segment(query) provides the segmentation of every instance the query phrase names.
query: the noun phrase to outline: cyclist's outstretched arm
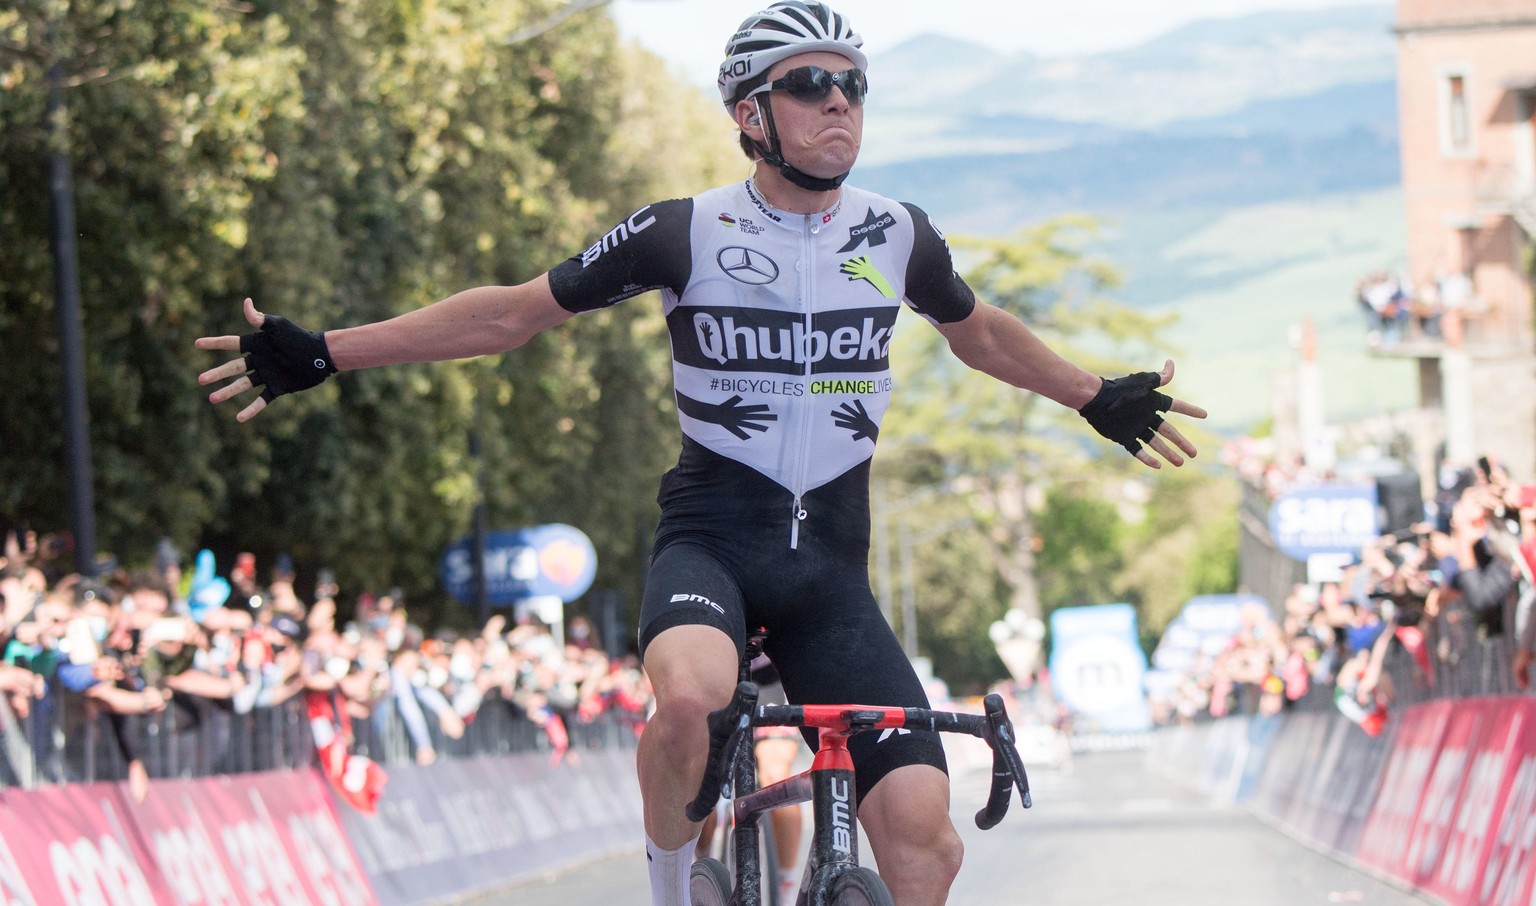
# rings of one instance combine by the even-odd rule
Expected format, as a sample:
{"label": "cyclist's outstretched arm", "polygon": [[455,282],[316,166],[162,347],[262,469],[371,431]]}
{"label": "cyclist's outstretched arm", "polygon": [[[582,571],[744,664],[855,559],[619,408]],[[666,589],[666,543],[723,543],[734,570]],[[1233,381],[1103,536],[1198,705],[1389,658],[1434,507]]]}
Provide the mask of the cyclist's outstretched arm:
{"label": "cyclist's outstretched arm", "polygon": [[1159,457],[1177,467],[1196,455],[1196,448],[1177,428],[1163,419],[1162,413],[1170,411],[1197,419],[1206,417],[1205,409],[1164,395],[1156,389],[1169,383],[1174,375],[1173,360],[1168,360],[1160,372],[1145,372],[1107,381],[1062,358],[1016,317],[992,305],[978,302],[971,314],[962,320],[937,325],[958,358],[969,366],[1022,389],[1033,391],[1081,413],[1100,434],[1124,446],[1134,457],[1151,468],[1161,468]]}
{"label": "cyclist's outstretched arm", "polygon": [[1103,379],[1066,360],[1048,346],[1018,318],[995,306],[978,300],[970,315],[959,321],[939,324],[938,328],[945,337],[955,355],[968,366],[1014,386],[1035,392],[1072,409],[1080,409],[1090,401],[1100,388]]}
{"label": "cyclist's outstretched arm", "polygon": [[547,274],[518,286],[484,286],[461,291],[432,305],[406,313],[386,321],[326,332],[338,370],[349,370],[409,362],[438,361],[498,353],[520,347],[542,331],[568,320],[574,315],[556,303]]}
{"label": "cyclist's outstretched arm", "polygon": [[244,316],[257,333],[199,338],[194,345],[201,349],[242,353],[240,357],[200,374],[200,385],[225,383],[209,395],[211,403],[222,403],[259,386],[263,393],[237,414],[237,420],[244,422],[258,414],[277,396],[315,386],[334,372],[410,362],[440,361],[502,352],[521,346],[537,334],[574,316],[555,301],[547,274],[518,286],[487,286],[462,291],[433,304],[384,321],[319,333],[308,331],[280,317],[266,315],[249,299],[244,300]]}

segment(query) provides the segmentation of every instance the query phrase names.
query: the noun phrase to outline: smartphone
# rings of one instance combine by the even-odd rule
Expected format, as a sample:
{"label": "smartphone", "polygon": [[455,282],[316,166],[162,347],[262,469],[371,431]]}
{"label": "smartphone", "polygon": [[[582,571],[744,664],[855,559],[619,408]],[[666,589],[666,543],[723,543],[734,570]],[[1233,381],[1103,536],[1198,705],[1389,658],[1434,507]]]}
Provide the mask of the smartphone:
{"label": "smartphone", "polygon": [[169,617],[156,619],[143,634],[143,644],[152,646],[167,642],[177,642],[184,641],[186,636],[186,626],[180,618]]}
{"label": "smartphone", "polygon": [[67,647],[69,663],[77,665],[91,664],[102,658],[102,651],[92,631],[89,621],[80,617],[68,621],[63,641]]}

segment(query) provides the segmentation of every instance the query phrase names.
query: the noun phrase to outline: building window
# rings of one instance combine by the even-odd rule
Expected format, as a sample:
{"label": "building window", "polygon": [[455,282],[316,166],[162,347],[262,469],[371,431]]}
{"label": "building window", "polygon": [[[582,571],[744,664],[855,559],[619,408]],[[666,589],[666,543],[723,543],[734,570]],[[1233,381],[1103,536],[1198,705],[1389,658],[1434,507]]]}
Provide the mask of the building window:
{"label": "building window", "polygon": [[1464,69],[1443,71],[1441,83],[1441,121],[1442,149],[1447,156],[1461,157],[1473,154],[1472,117],[1468,75]]}

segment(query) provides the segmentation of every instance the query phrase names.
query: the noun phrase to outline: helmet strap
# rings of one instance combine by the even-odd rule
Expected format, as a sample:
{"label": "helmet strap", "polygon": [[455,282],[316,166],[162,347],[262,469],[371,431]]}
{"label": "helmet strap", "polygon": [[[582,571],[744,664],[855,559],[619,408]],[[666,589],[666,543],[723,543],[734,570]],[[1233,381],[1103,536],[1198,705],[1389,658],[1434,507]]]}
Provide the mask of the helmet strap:
{"label": "helmet strap", "polygon": [[791,183],[807,191],[822,192],[836,190],[846,179],[850,172],[831,178],[819,178],[803,172],[785,160],[780,152],[780,144],[773,115],[771,103],[761,103],[754,98],[767,140],[767,146],[760,142],[754,142],[764,162],[777,168],[782,176]]}

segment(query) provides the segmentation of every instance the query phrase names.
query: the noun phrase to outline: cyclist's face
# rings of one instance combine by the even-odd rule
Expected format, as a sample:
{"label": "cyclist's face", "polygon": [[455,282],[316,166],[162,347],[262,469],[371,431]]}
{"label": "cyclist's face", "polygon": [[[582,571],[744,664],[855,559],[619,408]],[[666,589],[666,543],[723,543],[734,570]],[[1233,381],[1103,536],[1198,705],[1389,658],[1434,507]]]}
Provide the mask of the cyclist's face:
{"label": "cyclist's face", "polygon": [[[829,178],[848,172],[854,165],[861,145],[864,107],[851,105],[840,88],[834,87],[822,101],[804,101],[795,99],[788,91],[778,90],[768,93],[782,154],[795,167],[813,176]],[[769,81],[777,80],[792,69],[808,66],[817,66],[830,72],[841,72],[854,67],[853,62],[839,54],[828,52],[812,52],[782,60],[769,71]]]}

